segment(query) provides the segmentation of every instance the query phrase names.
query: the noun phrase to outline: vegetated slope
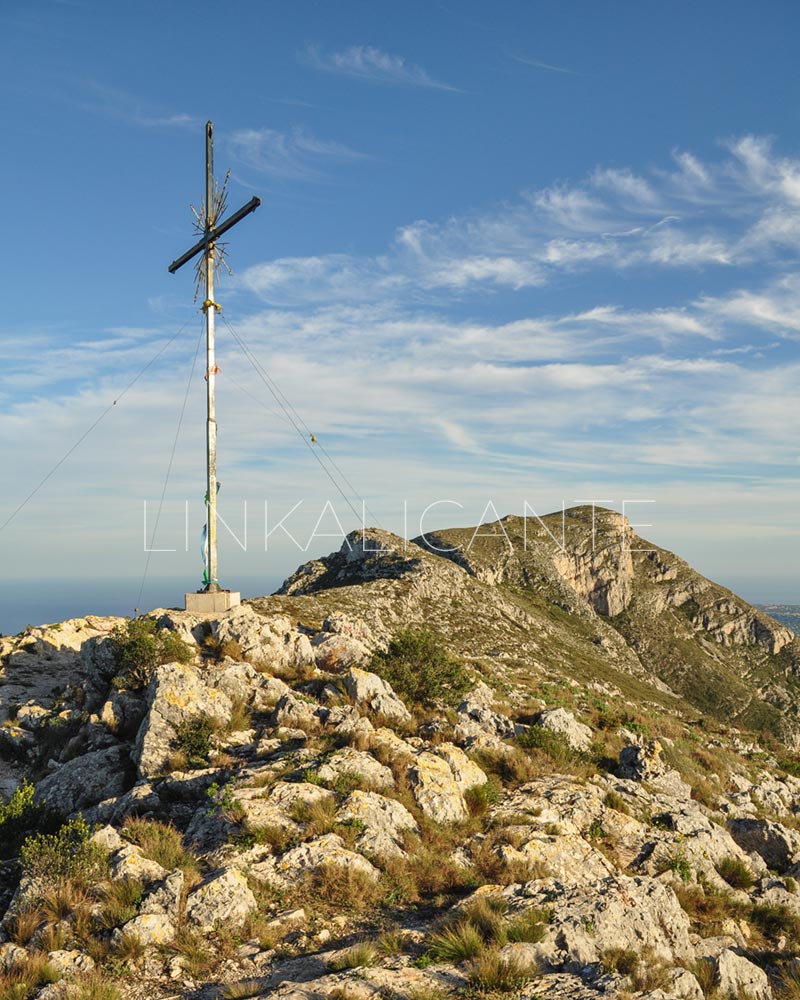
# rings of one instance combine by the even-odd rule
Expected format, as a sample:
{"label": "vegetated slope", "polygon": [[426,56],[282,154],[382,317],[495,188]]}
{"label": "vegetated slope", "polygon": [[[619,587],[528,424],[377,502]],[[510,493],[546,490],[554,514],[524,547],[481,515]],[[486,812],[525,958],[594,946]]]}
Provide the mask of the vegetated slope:
{"label": "vegetated slope", "polygon": [[[554,673],[580,680],[607,679],[630,686],[620,675],[650,682],[661,692],[648,694],[659,699],[669,690],[701,712],[754,729],[771,731],[794,744],[800,733],[800,642],[787,627],[692,569],[683,559],[637,536],[618,512],[583,506],[541,518],[510,516],[478,527],[442,530],[407,542],[386,532],[371,531],[365,542],[353,540],[331,556],[305,564],[285,582],[279,593],[296,599],[285,607],[301,617],[315,609],[318,616],[336,608],[360,615],[386,635],[401,622],[426,622],[440,633],[456,652],[472,657],[512,660],[533,673]],[[276,607],[277,597],[258,604],[263,608]],[[364,559],[357,546],[376,549]]]}

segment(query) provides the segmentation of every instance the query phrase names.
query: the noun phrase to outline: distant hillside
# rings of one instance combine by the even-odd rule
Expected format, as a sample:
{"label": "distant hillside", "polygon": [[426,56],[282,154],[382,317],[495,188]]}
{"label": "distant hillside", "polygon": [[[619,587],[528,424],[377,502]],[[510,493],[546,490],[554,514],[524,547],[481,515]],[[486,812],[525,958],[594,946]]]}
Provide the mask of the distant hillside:
{"label": "distant hillside", "polygon": [[682,698],[693,709],[758,731],[767,729],[794,745],[800,735],[800,642],[784,624],[693,570],[683,559],[638,537],[616,511],[578,507],[541,519],[509,516],[493,524],[439,531],[409,542],[384,532],[369,531],[366,544],[377,551],[362,559],[356,550],[365,543],[357,538],[329,557],[307,563],[285,582],[278,596],[254,603],[264,611],[284,606],[298,616],[323,616],[334,608],[359,615],[385,636],[403,622],[425,622],[441,634],[456,652],[478,659],[510,661],[529,674],[567,676],[577,681],[608,680],[644,698],[633,682],[646,682],[649,697],[674,702]]}

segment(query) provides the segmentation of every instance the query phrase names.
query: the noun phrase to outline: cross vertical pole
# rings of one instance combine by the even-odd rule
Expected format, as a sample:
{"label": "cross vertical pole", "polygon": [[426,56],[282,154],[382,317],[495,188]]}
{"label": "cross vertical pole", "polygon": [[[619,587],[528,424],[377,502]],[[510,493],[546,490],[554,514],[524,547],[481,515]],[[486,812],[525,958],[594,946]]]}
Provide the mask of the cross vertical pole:
{"label": "cross vertical pole", "polygon": [[203,306],[206,317],[207,363],[207,507],[208,580],[206,591],[219,592],[217,542],[217,482],[216,457],[217,425],[215,415],[215,385],[216,375],[215,352],[215,315],[217,306],[214,297],[214,271],[216,243],[210,238],[214,224],[213,126],[213,125],[210,120],[206,125],[206,185],[205,208],[205,236],[207,240],[204,257],[205,271],[206,299]]}
{"label": "cross vertical pole", "polygon": [[217,240],[260,206],[261,200],[256,196],[222,222],[217,218],[223,206],[215,201],[213,166],[213,123],[209,120],[206,124],[206,181],[204,218],[196,212],[197,227],[202,226],[202,238],[170,264],[167,270],[174,274],[187,263],[202,254],[199,271],[200,277],[205,279],[206,298],[202,307],[206,317],[206,335],[207,427],[206,431],[207,481],[206,577],[204,590],[186,594],[186,610],[201,613],[214,613],[228,610],[240,604],[240,593],[221,589],[218,578],[217,523],[217,427],[215,411],[215,393],[217,368],[215,358],[215,313],[221,308],[214,300],[214,275],[217,259],[224,249],[217,246]]}

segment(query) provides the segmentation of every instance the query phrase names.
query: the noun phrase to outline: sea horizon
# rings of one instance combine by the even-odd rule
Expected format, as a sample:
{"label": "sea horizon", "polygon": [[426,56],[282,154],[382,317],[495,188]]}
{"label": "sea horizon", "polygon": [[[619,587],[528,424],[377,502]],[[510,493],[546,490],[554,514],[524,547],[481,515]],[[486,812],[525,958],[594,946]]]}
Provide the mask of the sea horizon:
{"label": "sea horizon", "polygon": [[[137,604],[141,580],[132,578],[56,579],[25,579],[0,582],[0,635],[13,636],[30,626],[39,626],[90,615],[131,617],[158,608],[183,608],[185,593],[200,588],[199,581],[177,576],[157,578],[148,581]],[[763,609],[772,609],[771,615],[794,629],[800,621],[800,597],[790,600],[784,597],[765,598],[758,594],[755,598],[744,591],[731,588],[746,602]],[[273,576],[251,575],[235,576],[225,583],[240,592],[243,599],[270,595],[281,585],[287,574],[281,573]],[[776,609],[790,609],[786,616]]]}

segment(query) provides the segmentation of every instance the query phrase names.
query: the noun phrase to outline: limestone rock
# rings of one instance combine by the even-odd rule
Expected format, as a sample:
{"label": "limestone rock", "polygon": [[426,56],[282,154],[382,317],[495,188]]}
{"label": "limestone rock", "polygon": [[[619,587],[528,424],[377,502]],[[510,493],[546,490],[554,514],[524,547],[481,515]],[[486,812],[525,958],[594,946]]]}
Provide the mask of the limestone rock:
{"label": "limestone rock", "polygon": [[309,638],[296,630],[288,618],[278,614],[267,618],[259,614],[249,605],[242,605],[221,618],[214,626],[214,636],[221,643],[231,640],[239,644],[243,654],[248,660],[275,669],[293,668],[313,662],[314,657]]}
{"label": "limestone rock", "polygon": [[79,950],[62,950],[49,952],[47,960],[59,976],[66,977],[71,977],[91,972],[95,966],[93,959],[88,955]]}
{"label": "limestone rock", "polygon": [[480,735],[490,735],[502,740],[512,738],[523,730],[523,727],[513,722],[510,718],[493,710],[494,696],[490,688],[482,681],[467,694],[457,709],[459,721],[455,729],[455,737],[462,742]]}
{"label": "limestone rock", "polygon": [[229,930],[238,930],[250,914],[257,909],[257,902],[248,886],[245,876],[236,869],[229,868],[213,876],[188,895],[186,903],[186,918],[189,925],[196,927],[203,932],[211,932],[217,927],[224,927]]}
{"label": "limestone rock", "polygon": [[715,959],[719,993],[733,999],[745,996],[758,1000],[772,1000],[773,995],[768,978],[765,972],[743,957],[730,949],[726,949]]}
{"label": "limestone rock", "polygon": [[342,822],[354,821],[363,824],[363,833],[356,839],[356,845],[361,852],[377,858],[402,857],[404,853],[401,846],[404,834],[418,830],[417,823],[409,811],[399,802],[389,799],[374,792],[354,791],[346,799],[337,813],[337,818]]}
{"label": "limestone rock", "polygon": [[92,836],[92,841],[99,846],[109,852],[114,852],[126,846],[126,842],[120,836],[112,825],[106,825],[95,831]]}
{"label": "limestone rock", "polygon": [[144,699],[139,692],[123,691],[112,690],[100,711],[100,720],[110,732],[121,738],[130,738],[135,734],[142,721],[146,707]]}
{"label": "limestone rock", "polygon": [[10,942],[0,944],[0,971],[7,972],[15,966],[23,963],[27,960],[28,954],[25,948]]}
{"label": "limestone rock", "polygon": [[622,778],[631,781],[646,782],[658,791],[669,797],[687,800],[691,800],[691,787],[683,780],[678,772],[668,766],[662,757],[663,748],[658,740],[651,740],[644,746],[636,742],[624,747],[620,753],[620,765],[617,771]]}
{"label": "limestone rock", "polygon": [[288,813],[299,803],[308,805],[323,801],[335,802],[335,792],[310,782],[292,782],[278,781],[270,790],[268,798],[270,803]]}
{"label": "limestone rock", "polygon": [[405,705],[395,693],[389,683],[373,673],[353,667],[343,676],[347,694],[358,707],[380,715],[393,722],[401,723],[410,721],[411,717]]}
{"label": "limestone rock", "polygon": [[156,668],[147,690],[147,712],[138,732],[134,753],[134,757],[142,777],[159,774],[174,745],[176,728],[182,723],[199,714],[204,714],[223,724],[230,718],[232,707],[231,699],[222,692],[205,684],[199,670],[187,664],[171,663]]}
{"label": "limestone rock", "polygon": [[338,672],[353,667],[365,667],[371,659],[372,655],[370,648],[357,638],[348,635],[321,633],[312,640],[315,663],[322,670]]}
{"label": "limestone rock", "polygon": [[115,852],[110,859],[110,870],[114,879],[131,879],[140,880],[146,883],[156,882],[164,879],[168,873],[163,867],[150,859],[145,858],[140,848],[132,844],[126,844]]}
{"label": "limestone rock", "polygon": [[159,914],[164,915],[177,922],[180,915],[181,901],[185,883],[185,876],[183,870],[177,869],[168,874],[166,878],[152,888],[143,897],[139,910],[139,915]]}
{"label": "limestone rock", "polygon": [[579,751],[585,751],[590,748],[593,737],[592,730],[584,724],[577,721],[571,712],[559,707],[547,710],[541,713],[535,724],[546,730],[563,736],[572,748]]}
{"label": "limestone rock", "polygon": [[337,779],[347,775],[354,775],[369,786],[377,789],[390,788],[394,787],[394,780],[391,770],[377,761],[371,754],[346,747],[335,752],[318,770],[319,779],[332,785]]}
{"label": "limestone rock", "polygon": [[416,758],[408,773],[413,793],[420,808],[427,817],[438,823],[459,823],[467,818],[468,812],[464,796],[447,761],[433,753],[424,750]]}
{"label": "limestone rock", "polygon": [[315,730],[320,724],[320,710],[317,704],[302,699],[291,691],[287,691],[278,700],[270,717],[270,725],[274,727],[286,727],[302,730],[304,736],[306,730]]}
{"label": "limestone rock", "polygon": [[769,868],[784,874],[800,861],[800,832],[793,830],[773,821],[760,819],[740,818],[730,820],[727,825],[731,835],[738,845],[745,851],[758,854]]}
{"label": "limestone rock", "polygon": [[213,676],[214,686],[228,696],[231,701],[253,706],[256,710],[263,711],[273,707],[280,697],[289,691],[288,685],[280,679],[258,671],[251,664],[244,662],[226,662]]}
{"label": "limestone rock", "polygon": [[358,854],[347,849],[342,838],[334,834],[326,834],[292,849],[284,854],[276,866],[276,871],[285,878],[297,878],[305,872],[314,871],[326,865],[337,865],[361,872],[377,880],[379,872],[367,859]]}
{"label": "limestone rock", "polygon": [[488,780],[486,775],[480,767],[471,760],[462,750],[450,743],[442,743],[434,748],[434,753],[446,761],[450,769],[457,787],[463,794],[475,787],[485,784]]}
{"label": "limestone rock", "polygon": [[143,914],[135,917],[126,923],[123,927],[116,929],[112,937],[112,942],[117,943],[122,937],[130,936],[135,938],[145,945],[152,946],[168,944],[176,934],[176,928],[173,922],[164,914]]}
{"label": "limestone rock", "polygon": [[548,880],[510,887],[503,892],[512,907],[528,905],[548,906],[548,900],[557,899],[559,904],[553,908],[553,920],[547,927],[542,941],[533,946],[537,957],[564,971],[579,972],[588,964],[599,961],[604,951],[613,948],[627,949],[639,954],[649,947],[654,957],[671,963],[694,957],[689,921],[672,889],[655,879],[614,874],[593,882],[563,882],[559,880]]}
{"label": "limestone rock", "polygon": [[696,977],[688,970],[678,967],[668,971],[669,980],[663,991],[668,995],[680,998],[680,1000],[704,1000],[704,993]]}
{"label": "limestone rock", "polygon": [[94,805],[104,799],[122,794],[132,782],[133,776],[127,749],[119,745],[79,756],[64,764],[37,784],[35,794],[35,800],[42,803],[46,802],[49,807],[67,815]]}

